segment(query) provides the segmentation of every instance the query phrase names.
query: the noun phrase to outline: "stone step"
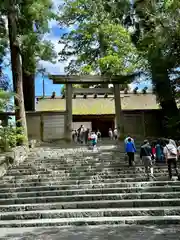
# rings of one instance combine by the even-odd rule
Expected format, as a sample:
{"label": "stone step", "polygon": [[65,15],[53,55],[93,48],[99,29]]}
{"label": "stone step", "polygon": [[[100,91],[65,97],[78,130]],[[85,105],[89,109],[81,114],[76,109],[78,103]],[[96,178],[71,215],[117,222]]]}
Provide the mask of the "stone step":
{"label": "stone step", "polygon": [[[14,171],[9,170],[6,175],[7,176],[15,176],[30,175],[34,174],[43,175],[47,175],[52,173],[61,174],[66,173],[62,170],[63,171],[47,170],[30,170],[22,172],[20,172],[17,170],[12,170]],[[103,171],[102,167],[101,169],[95,169],[97,170],[92,169],[88,169],[85,171],[81,171],[76,169],[70,170],[70,169],[65,172],[72,174],[74,176],[78,176],[80,173],[88,175],[91,175],[95,173],[101,173]],[[113,169],[105,169],[103,170],[110,173],[117,173],[118,171],[118,169],[111,168]]]}
{"label": "stone step", "polygon": [[158,224],[156,225],[165,224],[179,224],[180,222],[180,216],[175,215],[171,215],[169,216],[145,216],[115,217],[96,217],[64,218],[42,219],[19,220],[0,221],[0,228],[15,227],[13,228],[20,227],[33,227],[64,226],[70,226],[75,225],[73,226],[92,225],[108,225],[113,224],[111,225],[138,224],[146,225],[149,224]]}
{"label": "stone step", "polygon": [[[121,178],[103,179],[99,179],[87,180],[87,182],[78,180],[73,184],[71,181],[64,179],[64,177],[60,178],[57,178],[55,175],[52,179],[50,178],[46,181],[37,176],[36,175],[36,179],[30,179],[29,182],[27,178],[27,180],[21,179],[15,179],[14,181],[4,182],[0,184],[0,186],[8,188],[9,187],[14,187],[21,186],[21,187],[29,185],[29,186],[33,186],[52,185],[59,184],[63,186],[67,186],[67,188],[71,188],[73,186],[83,186],[90,185],[95,187],[95,185],[106,186],[111,185],[112,187],[119,184],[123,183],[127,183],[136,182],[136,185],[140,183],[140,182],[144,182],[147,181],[147,177],[145,175],[141,177],[127,178]],[[167,176],[160,176],[162,177],[157,177],[154,180],[155,183],[160,181],[160,182],[169,180]]]}
{"label": "stone step", "polygon": [[[78,177],[81,174],[88,174],[95,173],[97,174],[102,172],[109,173],[109,171],[112,175],[115,174],[119,173],[120,174],[136,174],[140,173],[145,172],[145,169],[143,167],[135,168],[130,168],[127,170],[125,170],[121,168],[94,168],[96,169],[88,167],[87,169],[82,171],[79,169],[73,168],[75,169],[69,168],[69,170],[56,170],[50,169],[52,168],[38,170],[34,169],[30,169],[27,171],[19,171],[19,169],[15,170],[9,170],[7,176],[13,177],[14,176],[19,176],[37,174],[48,174],[54,172],[52,173],[61,174],[70,174],[74,177]],[[162,169],[155,167],[154,169],[154,173],[168,173],[168,172],[167,168]],[[173,172],[175,172],[174,169]]]}
{"label": "stone step", "polygon": [[[44,158],[28,158],[28,161],[27,160],[21,164],[27,164],[29,160],[29,162],[32,162],[41,163],[45,162],[49,164],[53,164],[57,163],[61,164],[80,163],[92,163],[100,161],[105,163],[106,162],[115,162],[117,163],[123,161],[121,162],[125,162],[125,154],[120,154],[112,155],[114,154],[110,152],[109,155],[98,155],[100,154],[89,156],[80,156],[78,155],[64,156],[61,158],[48,159]],[[137,155],[135,155],[135,160],[139,160],[141,158]]]}
{"label": "stone step", "polygon": [[18,198],[42,197],[53,196],[71,196],[76,195],[74,196],[81,195],[86,195],[91,194],[89,195],[108,194],[118,194],[118,193],[122,194],[131,193],[135,193],[139,194],[151,192],[156,193],[165,193],[180,192],[180,186],[170,186],[156,187],[158,186],[150,187],[143,187],[137,188],[139,187],[125,188],[106,188],[86,189],[82,189],[62,190],[60,185],[55,187],[44,187],[38,188],[34,191],[31,190],[33,189],[24,189],[30,191],[16,191],[17,189],[16,188],[7,190],[3,192],[0,191],[0,199],[4,199],[5,198],[7,199],[15,196]]}
{"label": "stone step", "polygon": [[[42,175],[37,174],[17,176],[5,176],[1,182],[1,183],[12,182],[20,181],[20,180],[29,182],[30,181],[34,182],[39,181],[40,178],[42,180],[40,181],[45,181],[50,180],[50,181],[54,180],[65,181],[71,183],[75,183],[78,181],[82,182],[86,182],[91,180],[102,181],[110,182],[119,181],[124,178],[126,179],[143,178],[147,178],[146,174],[144,172],[133,174],[124,174],[114,173],[114,174],[107,172],[101,172],[98,174],[93,174],[95,173],[90,174],[82,173],[78,176],[72,176],[69,172],[69,174],[60,173],[56,174],[55,172],[51,172],[53,173],[41,174]],[[155,172],[154,177],[159,179],[160,178],[168,179],[168,173],[156,173]]]}
{"label": "stone step", "polygon": [[[42,162],[40,161],[45,161],[50,163],[51,161],[53,162],[57,162],[61,163],[66,162],[71,162],[74,160],[80,161],[78,160],[85,161],[91,161],[99,159],[103,161],[106,160],[115,160],[124,159],[125,155],[125,153],[123,152],[115,152],[109,151],[108,153],[104,154],[99,152],[95,153],[85,153],[83,154],[75,153],[68,155],[64,154],[63,156],[54,156],[50,158],[45,155],[46,156],[29,156],[28,159],[32,160],[30,161]],[[139,154],[135,154],[135,158],[139,158]],[[27,159],[26,161],[23,163],[27,163]]]}
{"label": "stone step", "polygon": [[[69,178],[69,176],[62,176],[60,177],[55,175],[47,177],[42,177],[38,175],[30,175],[25,178],[18,178],[6,179],[1,181],[0,187],[8,184],[9,185],[24,184],[24,182],[30,185],[31,186],[45,183],[45,184],[49,182],[51,184],[57,182],[61,185],[61,184],[66,185],[70,185],[89,184],[98,184],[102,183],[103,184],[124,182],[124,178],[119,178],[114,176],[98,175],[91,176],[87,178],[83,177],[76,179]],[[163,177],[163,180],[167,180],[168,179],[167,177]],[[140,176],[146,178],[146,176],[144,175]],[[129,181],[129,178],[125,178],[128,179]],[[158,180],[158,178],[155,179]],[[135,180],[137,183],[136,179]]]}
{"label": "stone step", "polygon": [[[97,169],[103,169],[101,168],[108,169],[117,169],[127,171],[138,171],[138,169],[144,168],[143,164],[141,163],[132,167],[129,167],[128,164],[124,165],[119,164],[121,163],[115,164],[111,163],[105,164],[104,164],[100,162],[92,164],[89,163],[85,165],[77,164],[62,165],[60,164],[53,165],[53,164],[50,165],[45,163],[39,164],[32,164],[28,166],[15,166],[9,170],[11,171],[15,171],[26,172],[30,170],[36,170],[38,171],[51,169],[52,170],[60,171],[64,171],[76,169],[78,170],[85,171],[90,168],[95,171]],[[154,168],[154,169],[165,170],[167,170],[167,165],[156,165],[155,163]]]}
{"label": "stone step", "polygon": [[[102,164],[87,164],[86,166],[76,165],[77,164],[66,166],[58,165],[48,165],[44,164],[38,165],[35,164],[30,166],[24,167],[20,167],[22,166],[12,168],[8,171],[11,172],[13,172],[12,173],[16,171],[21,172],[27,172],[31,170],[41,171],[43,170],[48,171],[48,170],[55,171],[70,171],[74,170],[81,171],[87,171],[87,169],[91,169],[94,171],[103,169],[112,170],[110,169],[115,169],[127,171],[138,171],[138,169],[144,168],[142,164],[141,165],[139,168],[137,167],[125,169],[122,168],[120,164],[115,165],[111,164],[106,165]],[[163,168],[161,167],[155,167],[157,166],[153,167],[156,169],[163,170],[167,170],[167,166]]]}
{"label": "stone step", "polygon": [[152,198],[153,199],[158,199],[165,198],[167,199],[180,198],[180,192],[157,192],[159,193],[154,192],[150,192],[132,193],[119,193],[113,194],[115,193],[103,194],[92,194],[72,195],[63,195],[57,196],[56,192],[52,192],[52,194],[47,196],[39,196],[39,194],[36,195],[32,197],[20,197],[17,193],[13,193],[11,197],[12,198],[0,198],[0,204],[2,205],[17,204],[38,203],[59,202],[71,202],[76,201],[80,204],[86,201],[93,201],[114,200],[132,200],[132,201],[136,199],[149,199],[150,202]]}
{"label": "stone step", "polygon": [[175,198],[171,199],[162,198],[160,199],[142,199],[114,200],[107,200],[93,201],[71,202],[59,202],[39,203],[17,204],[4,205],[0,205],[0,208],[1,212],[18,211],[30,211],[41,210],[62,209],[85,209],[89,208],[93,209],[106,208],[133,208],[138,207],[136,208],[149,207],[166,207],[173,206],[171,207],[177,206],[175,207],[180,206],[180,200],[179,198]]}
{"label": "stone step", "polygon": [[124,152],[124,146],[120,145],[116,145],[116,146],[112,143],[111,147],[110,145],[106,146],[102,146],[102,144],[100,143],[98,143],[96,152],[91,150],[93,149],[89,149],[89,146],[85,145],[74,146],[73,148],[62,148],[62,146],[60,145],[55,147],[55,149],[52,145],[50,148],[45,148],[43,147],[35,150],[28,155],[32,157],[36,156],[40,156],[40,157],[44,156],[47,158],[51,157],[52,158],[60,157],[64,156],[68,156],[74,154],[82,155],[85,154],[89,155],[90,154],[94,155],[98,152],[99,154],[103,153],[104,154],[108,154],[109,151],[114,152]]}
{"label": "stone step", "polygon": [[[41,165],[35,165],[35,164],[30,166],[24,167],[21,166],[12,168],[8,171],[11,172],[19,172],[38,171],[65,171],[65,172],[74,170],[86,172],[88,169],[94,170],[93,171],[105,169],[106,170],[116,169],[121,172],[124,173],[136,173],[141,171],[145,169],[143,165],[141,164],[142,165],[138,167],[136,166],[132,167],[126,166],[126,168],[123,168],[120,164],[116,165],[111,164],[111,163],[107,165],[101,164],[96,164],[96,166],[89,164],[85,165],[87,166],[74,165],[70,165],[65,167],[60,165],[55,165],[54,167],[51,163],[51,165],[47,165],[42,163]],[[154,169],[154,171],[158,171],[167,172],[167,165],[161,166],[156,166],[155,164]]]}
{"label": "stone step", "polygon": [[[84,165],[77,163],[78,164],[74,163],[65,165],[63,164],[52,164],[50,165],[45,163],[39,164],[31,164],[31,166],[24,167],[22,166],[15,166],[9,170],[13,171],[12,172],[17,170],[20,171],[24,172],[25,171],[29,171],[30,169],[35,170],[33,169],[37,170],[50,169],[52,170],[63,171],[77,169],[77,170],[86,171],[86,169],[90,168],[93,170],[105,168],[106,169],[123,169],[126,170],[131,169],[129,170],[135,169],[139,167],[143,167],[143,165],[142,163],[138,164],[133,167],[130,168],[126,163],[122,165],[121,163],[114,164],[112,163],[104,164],[100,162],[92,164],[90,163]],[[166,168],[167,170],[167,166],[165,165],[158,166],[157,164],[157,166],[159,169]],[[156,164],[155,167],[156,168]],[[125,169],[124,168],[125,166]]]}
{"label": "stone step", "polygon": [[[105,188],[116,188],[127,187],[125,188],[134,187],[161,186],[179,186],[180,184],[180,182],[178,181],[156,181],[150,182],[144,181],[140,182],[136,181],[128,182],[122,182],[118,181],[110,183],[106,183],[100,182],[102,183],[97,183],[79,184],[78,183],[73,185],[69,184],[65,184],[64,180],[63,182],[56,181],[54,180],[54,181],[50,182],[52,181],[43,182],[45,181],[35,182],[27,182],[25,183],[21,181],[10,184],[11,183],[3,184],[0,185],[0,189],[4,189],[21,188],[31,189],[38,187],[46,187],[59,185],[60,186],[62,190],[80,189]],[[62,186],[61,184],[62,182]]]}
{"label": "stone step", "polygon": [[1,213],[0,221],[21,220],[39,219],[43,219],[66,218],[71,218],[98,217],[109,217],[142,216],[161,216],[180,215],[180,207],[147,207],[149,208],[143,207],[145,208],[111,208],[89,209],[67,209],[61,210],[63,209],[48,210],[26,211],[7,212]]}
{"label": "stone step", "polygon": [[[19,172],[20,173],[25,173],[25,174],[38,172],[42,171],[42,174],[50,172],[54,172],[59,173],[57,172],[64,173],[70,173],[75,175],[76,174],[82,173],[93,172],[97,173],[102,171],[107,172],[112,172],[112,174],[118,172],[121,174],[131,174],[140,173],[145,171],[145,169],[143,166],[134,168],[129,167],[128,169],[124,169],[120,167],[116,168],[112,167],[110,168],[102,167],[104,166],[97,168],[91,168],[91,166],[89,166],[85,169],[81,169],[74,167],[75,168],[69,167],[69,169],[63,170],[56,170],[49,168],[41,168],[41,170],[37,170],[34,168],[29,168],[28,170],[22,171],[17,168],[16,170],[9,170],[8,173],[12,172],[15,173]],[[163,172],[167,173],[168,171],[167,167],[165,168],[154,167],[154,172],[156,173],[160,172],[165,173]],[[174,173],[174,168],[173,171]],[[8,175],[10,175],[9,173]],[[13,174],[12,175],[13,177]]]}
{"label": "stone step", "polygon": [[35,227],[81,225],[90,225],[115,224],[119,225],[130,224],[168,224],[176,223],[180,224],[180,181],[168,181],[168,172],[166,164],[155,164],[154,169],[155,179],[148,181],[142,164],[137,153],[136,157],[135,166],[129,167],[124,158],[124,146],[118,149],[111,146],[99,147],[97,152],[89,151],[86,147],[74,149],[58,149],[46,148],[41,148],[33,150],[28,159],[18,166],[11,168],[1,181],[0,186],[0,209],[1,215],[0,228],[19,227]]}
{"label": "stone step", "polygon": [[[77,159],[73,159],[69,160],[64,159],[63,161],[57,160],[37,160],[31,159],[33,160],[28,159],[28,161],[22,163],[21,165],[22,167],[26,167],[33,163],[40,166],[40,165],[45,164],[49,165],[50,166],[56,165],[64,167],[75,165],[85,166],[88,164],[92,165],[100,163],[104,163],[102,164],[107,165],[111,164],[114,165],[118,165],[118,164],[126,166],[126,162],[127,163],[129,162],[123,157],[124,158],[119,158],[113,159],[109,157],[107,159],[103,157],[102,159],[99,158],[90,160],[82,159],[77,157]],[[136,157],[135,162],[138,166],[141,161],[140,158]],[[155,163],[161,167],[167,165],[163,162],[164,163]],[[178,164],[179,166],[179,163]]]}
{"label": "stone step", "polygon": [[[103,174],[87,176],[73,177],[69,175],[58,175],[54,174],[46,176],[38,175],[30,175],[18,177],[13,177],[9,176],[5,177],[4,178],[1,182],[0,186],[3,184],[16,184],[14,183],[25,181],[29,183],[32,182],[37,183],[35,182],[59,181],[61,185],[64,181],[67,184],[77,184],[82,183],[80,184],[95,183],[101,183],[99,182],[106,183],[112,183],[121,181],[122,182],[124,178],[127,179],[136,179],[143,178],[147,179],[147,177],[145,173],[140,173],[142,174],[134,175],[123,175],[118,174],[114,175]],[[162,179],[160,180],[168,180],[168,175],[164,173],[165,174],[161,174],[157,173],[158,174],[154,174],[156,180]]]}
{"label": "stone step", "polygon": [[[104,157],[106,160],[109,156],[110,159],[118,158],[118,157],[122,158],[126,155],[125,154],[124,152],[120,150],[121,151],[113,151],[109,150],[109,151],[104,153],[99,151],[100,152],[80,152],[82,153],[73,152],[70,154],[60,154],[62,155],[55,154],[51,155],[51,156],[45,153],[45,154],[40,153],[40,154],[29,155],[28,158],[29,159],[37,161],[56,161],[58,160],[62,162],[67,160],[78,159],[78,158],[81,159],[87,160],[85,159],[91,160],[96,158],[100,158]],[[139,157],[139,155],[138,153],[134,155],[138,157]],[[27,160],[26,161],[27,163]]]}
{"label": "stone step", "polygon": [[40,164],[36,164],[27,166],[18,166],[18,170],[17,167],[15,167],[11,168],[11,171],[13,171],[17,170],[22,172],[31,170],[40,170],[49,169],[59,171],[63,171],[75,169],[84,171],[88,168],[91,167],[93,169],[112,168],[121,168],[121,166],[118,162],[118,164],[112,164],[110,163],[106,164],[100,163],[88,164],[84,165],[76,164],[63,165],[59,164],[55,165],[51,164],[51,165],[44,163]]}
{"label": "stone step", "polygon": [[61,192],[65,195],[82,194],[90,194],[109,193],[120,193],[143,192],[171,192],[180,191],[180,183],[178,187],[178,185],[172,186],[174,185],[155,186],[151,186],[133,187],[129,186],[129,187],[109,188],[102,188],[104,187],[98,188],[88,188],[82,189],[84,188],[78,188],[67,190],[62,189],[62,185],[42,186],[33,187],[21,188],[1,188],[0,191],[0,196],[6,195],[14,193],[20,193],[24,194],[40,192],[44,192],[46,194],[45,195],[53,191],[57,191]]}

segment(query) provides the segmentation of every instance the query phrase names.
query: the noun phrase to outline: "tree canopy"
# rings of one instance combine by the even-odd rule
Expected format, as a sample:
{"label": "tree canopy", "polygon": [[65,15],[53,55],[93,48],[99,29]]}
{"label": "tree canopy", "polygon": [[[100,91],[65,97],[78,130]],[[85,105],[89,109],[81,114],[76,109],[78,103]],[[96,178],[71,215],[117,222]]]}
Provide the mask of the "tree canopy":
{"label": "tree canopy", "polygon": [[136,49],[131,41],[130,35],[127,30],[120,24],[113,21],[107,14],[104,8],[103,1],[82,0],[80,1],[75,0],[71,1],[66,0],[61,9],[59,20],[61,26],[71,28],[68,32],[64,34],[60,40],[60,43],[64,44],[64,47],[60,53],[60,60],[63,61],[75,56],[75,59],[71,60],[66,70],[68,73],[85,74],[94,74],[92,73],[101,74],[128,74],[137,70],[140,66]]}
{"label": "tree canopy", "polygon": [[[57,18],[52,9],[53,4],[52,0],[39,0],[35,1],[31,0],[17,0],[16,3],[16,8],[18,13],[17,18],[19,44],[20,42],[21,55],[23,59],[24,66],[27,72],[34,72],[36,70],[37,64],[39,60],[44,60],[53,61],[56,56],[52,42],[44,39],[44,34],[50,31],[49,30],[48,22],[51,20]],[[0,11],[1,15],[0,20],[0,57],[5,55],[8,45],[7,40],[8,40],[7,31],[6,21],[8,10],[8,1],[3,1],[0,5]]]}
{"label": "tree canopy", "polygon": [[27,1],[21,1],[19,5],[19,10],[20,14],[19,19],[19,33],[21,37],[21,51],[23,58],[23,66],[27,72],[33,73],[36,69],[38,61],[41,60],[46,60],[53,61],[56,55],[54,49],[52,42],[44,39],[44,34],[49,32],[48,21],[56,17],[52,10],[52,0],[39,0],[35,1],[31,0]]}
{"label": "tree canopy", "polygon": [[60,43],[64,43],[64,47],[60,54],[60,61],[66,60],[70,57],[75,56],[75,59],[71,61],[67,69],[67,73],[83,73],[90,74],[94,73],[105,74],[115,74],[132,73],[138,70],[143,70],[151,80],[163,111],[164,116],[169,118],[174,117],[179,117],[179,111],[174,97],[179,97],[179,88],[180,46],[180,4],[179,0],[157,0],[153,1],[143,0],[128,1],[130,0],[97,1],[87,0],[89,1],[66,0],[60,8],[61,12],[60,17],[60,25],[64,27],[68,27],[69,31],[60,39]]}

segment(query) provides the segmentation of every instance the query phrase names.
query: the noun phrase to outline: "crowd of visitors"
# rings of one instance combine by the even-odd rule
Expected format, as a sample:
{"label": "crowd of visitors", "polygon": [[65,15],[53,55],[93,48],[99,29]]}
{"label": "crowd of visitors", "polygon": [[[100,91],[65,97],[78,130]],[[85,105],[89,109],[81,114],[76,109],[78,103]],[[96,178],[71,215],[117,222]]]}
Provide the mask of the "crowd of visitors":
{"label": "crowd of visitors", "polygon": [[94,149],[96,149],[97,141],[101,141],[101,132],[99,130],[95,131],[93,131],[88,128],[85,128],[82,124],[79,129],[75,130],[72,131],[72,137],[74,142],[81,144],[85,144]]}
{"label": "crowd of visitors", "polygon": [[[153,168],[155,163],[167,163],[168,166],[169,178],[172,179],[172,166],[175,170],[179,181],[180,179],[180,174],[177,167],[177,161],[180,156],[180,141],[176,143],[173,139],[159,139],[150,143],[148,140],[144,140],[144,141],[140,148],[140,158],[145,168],[145,172],[148,179],[153,178],[154,180],[154,175]],[[73,131],[72,135],[74,142],[82,144],[86,144],[90,148],[94,150],[97,148],[97,142],[101,140],[101,133],[99,130],[95,131],[91,131],[90,129],[86,129],[82,124],[79,129]],[[128,160],[129,166],[135,165],[135,153],[137,152],[134,139],[130,135],[124,139],[126,157]],[[116,128],[113,130],[109,127],[109,139],[114,140],[118,139],[118,132]]]}
{"label": "crowd of visitors", "polygon": [[[91,134],[95,133],[97,135],[98,141],[101,141],[101,133],[98,128],[97,131],[92,131],[91,129],[87,128],[85,128],[82,124],[77,130],[73,130],[72,133],[72,138],[74,142],[82,144],[88,144],[88,139],[89,139]],[[108,135],[111,141],[112,140],[117,140],[118,138],[118,132],[117,128],[113,128],[115,129],[113,130],[110,128],[109,127]]]}
{"label": "crowd of visitors", "polygon": [[[168,166],[169,178],[172,179],[172,165],[174,168],[179,181],[180,179],[180,174],[177,167],[177,161],[180,156],[180,141],[176,143],[174,140],[170,139],[159,139],[156,141],[154,141],[150,144],[148,140],[144,140],[144,143],[141,145],[140,150],[140,158],[145,168],[145,171],[149,180],[149,178],[154,178],[153,169],[154,163],[161,163],[166,162]],[[136,152],[136,149],[134,140],[132,137],[128,136],[124,141],[125,145],[125,149],[128,159],[129,163],[129,167],[130,166],[134,165],[134,156]]]}

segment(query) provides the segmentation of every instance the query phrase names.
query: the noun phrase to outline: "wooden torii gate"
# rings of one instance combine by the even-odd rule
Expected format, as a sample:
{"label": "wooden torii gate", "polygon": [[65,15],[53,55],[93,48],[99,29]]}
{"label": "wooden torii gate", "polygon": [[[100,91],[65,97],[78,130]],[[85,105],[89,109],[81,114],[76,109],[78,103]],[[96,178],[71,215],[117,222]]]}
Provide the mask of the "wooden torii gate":
{"label": "wooden torii gate", "polygon": [[[127,78],[127,76],[115,76],[107,77],[109,76],[91,75],[92,76],[86,75],[79,75],[81,76],[75,75],[50,75],[49,78],[54,81],[52,82],[55,84],[65,84],[66,86],[66,95],[65,93],[66,101],[66,108],[65,129],[65,136],[67,140],[67,141],[71,141],[72,135],[72,101],[73,89],[72,84],[104,84],[112,84],[114,85],[113,92],[114,92],[115,105],[116,125],[117,125],[118,134],[124,135],[124,118],[122,112],[121,106],[120,91],[120,84],[124,84]],[[92,94],[97,93],[95,94],[102,93],[108,93],[112,92],[112,90],[108,89],[94,88],[90,88],[88,91],[89,95],[91,92]],[[76,90],[74,89],[75,92],[79,92],[81,91],[83,93],[82,89]],[[84,92],[88,89],[83,89],[84,90],[86,90]]]}

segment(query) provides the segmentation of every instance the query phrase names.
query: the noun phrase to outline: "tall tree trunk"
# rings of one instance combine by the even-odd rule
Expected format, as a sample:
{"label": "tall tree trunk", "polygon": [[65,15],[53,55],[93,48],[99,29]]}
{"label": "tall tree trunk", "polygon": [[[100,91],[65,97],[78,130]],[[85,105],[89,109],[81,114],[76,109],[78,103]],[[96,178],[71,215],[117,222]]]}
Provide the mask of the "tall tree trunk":
{"label": "tall tree trunk", "polygon": [[[155,87],[156,94],[158,98],[158,100],[162,109],[164,119],[165,131],[166,129],[165,135],[168,136],[175,137],[175,133],[176,135],[180,132],[180,124],[177,123],[176,120],[180,119],[180,115],[175,98],[174,94],[173,93],[170,79],[166,68],[163,68],[163,64],[161,60],[157,61],[157,58],[156,61],[151,61],[151,66],[152,80],[153,84]],[[162,63],[160,67],[158,63]]]}
{"label": "tall tree trunk", "polygon": [[[180,127],[178,124],[174,124],[174,127],[170,128],[166,126],[170,124],[166,119],[176,119],[172,122],[174,122],[180,118],[179,113],[173,92],[171,82],[168,73],[168,61],[164,57],[161,50],[158,46],[152,49],[150,47],[149,52],[148,61],[151,67],[152,80],[160,105],[161,105],[166,127],[166,135],[173,134],[180,131]],[[140,24],[136,23],[136,33],[133,39],[136,46],[138,49],[138,43],[139,37],[141,33],[141,29],[143,26],[143,31],[145,34],[150,32],[153,33],[156,28],[156,22],[152,20],[148,4],[149,4],[154,11],[157,1],[135,1],[135,6],[134,4],[137,16],[141,19]]]}
{"label": "tall tree trunk", "polygon": [[16,94],[15,101],[15,105],[16,109],[15,110],[15,114],[16,120],[18,127],[22,127],[22,133],[24,134],[25,138],[22,144],[27,144],[28,140],[27,130],[26,117],[24,106],[23,86],[22,77],[22,69],[20,55],[20,50],[19,43],[17,37],[17,16],[16,11],[15,0],[9,0],[8,19],[8,25],[9,37],[11,56],[11,61],[12,69],[13,83],[14,91]]}
{"label": "tall tree trunk", "polygon": [[35,111],[35,74],[29,74],[25,71],[23,69],[23,86],[24,100],[25,110],[28,111]]}
{"label": "tall tree trunk", "polygon": [[151,63],[152,75],[152,81],[156,91],[160,104],[165,115],[169,117],[169,116],[176,115],[178,114],[178,110],[174,95],[173,94],[173,93],[170,80],[168,74],[167,70],[162,67],[158,66],[157,61],[153,62],[155,63]]}

